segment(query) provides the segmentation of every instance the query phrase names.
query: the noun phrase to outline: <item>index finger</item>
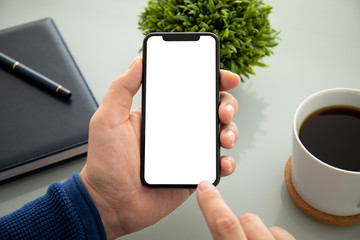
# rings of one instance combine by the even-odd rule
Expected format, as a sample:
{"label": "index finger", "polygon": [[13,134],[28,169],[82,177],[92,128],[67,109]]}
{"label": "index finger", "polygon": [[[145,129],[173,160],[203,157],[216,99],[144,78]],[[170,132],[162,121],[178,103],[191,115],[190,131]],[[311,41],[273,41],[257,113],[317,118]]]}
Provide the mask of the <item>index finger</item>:
{"label": "index finger", "polygon": [[214,239],[219,240],[232,239],[243,240],[247,239],[238,219],[225,203],[220,194],[217,190],[211,183],[207,182],[202,182],[198,185],[197,192],[197,197],[200,208],[204,216],[210,231]]}
{"label": "index finger", "polygon": [[220,91],[226,91],[232,89],[236,87],[240,84],[241,81],[240,76],[227,70],[220,70]]}

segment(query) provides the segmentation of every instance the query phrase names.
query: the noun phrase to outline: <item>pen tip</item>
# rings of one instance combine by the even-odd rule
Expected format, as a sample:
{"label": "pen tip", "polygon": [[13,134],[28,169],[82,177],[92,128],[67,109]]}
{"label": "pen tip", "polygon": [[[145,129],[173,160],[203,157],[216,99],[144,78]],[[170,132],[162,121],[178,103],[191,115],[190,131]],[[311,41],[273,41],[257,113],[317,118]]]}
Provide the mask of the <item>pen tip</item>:
{"label": "pen tip", "polygon": [[57,93],[63,97],[67,99],[68,99],[70,98],[72,94],[70,90],[67,89],[62,87],[62,89],[61,87]]}

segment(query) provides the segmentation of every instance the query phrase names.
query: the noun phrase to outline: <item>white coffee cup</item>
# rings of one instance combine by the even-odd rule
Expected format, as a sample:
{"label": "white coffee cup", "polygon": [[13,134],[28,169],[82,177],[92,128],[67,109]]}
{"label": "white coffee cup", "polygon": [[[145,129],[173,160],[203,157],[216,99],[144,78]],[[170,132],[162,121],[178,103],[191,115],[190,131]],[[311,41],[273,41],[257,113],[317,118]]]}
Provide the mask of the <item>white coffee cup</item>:
{"label": "white coffee cup", "polygon": [[360,214],[360,172],[344,170],[325,163],[311,154],[304,146],[300,140],[299,135],[299,131],[302,123],[309,115],[315,111],[324,107],[336,105],[345,105],[360,108],[360,90],[340,88],[321,91],[309,97],[302,102],[296,111],[293,123],[292,169],[291,175],[293,186],[300,197],[307,203],[314,208],[327,214],[338,216],[350,216]]}

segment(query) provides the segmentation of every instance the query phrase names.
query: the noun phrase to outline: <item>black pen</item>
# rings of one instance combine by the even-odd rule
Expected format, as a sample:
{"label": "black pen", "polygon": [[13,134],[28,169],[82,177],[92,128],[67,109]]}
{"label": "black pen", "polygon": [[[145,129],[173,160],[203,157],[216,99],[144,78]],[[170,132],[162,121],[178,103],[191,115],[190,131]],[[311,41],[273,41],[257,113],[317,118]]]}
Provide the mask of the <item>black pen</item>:
{"label": "black pen", "polygon": [[24,65],[4,54],[0,52],[0,65],[4,66],[8,70],[21,75],[25,77],[28,81],[29,80],[55,94],[65,98],[68,99],[71,97],[71,91],[70,91],[59,84],[53,81],[39,73]]}

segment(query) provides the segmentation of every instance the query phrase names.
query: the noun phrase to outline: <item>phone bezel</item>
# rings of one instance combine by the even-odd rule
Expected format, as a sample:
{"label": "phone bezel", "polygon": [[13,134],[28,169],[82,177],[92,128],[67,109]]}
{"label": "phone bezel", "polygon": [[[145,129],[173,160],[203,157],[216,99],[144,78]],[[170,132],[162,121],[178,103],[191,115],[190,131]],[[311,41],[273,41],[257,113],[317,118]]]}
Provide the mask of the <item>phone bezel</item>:
{"label": "phone bezel", "polygon": [[143,61],[142,84],[142,103],[141,144],[141,158],[140,175],[141,181],[145,186],[153,188],[196,188],[198,184],[151,184],[145,181],[145,130],[146,108],[146,77],[147,55],[146,57],[147,49],[147,42],[151,37],[156,36],[162,36],[165,41],[195,41],[201,38],[199,36],[210,36],[214,38],[216,43],[215,45],[216,57],[216,94],[216,111],[215,109],[216,117],[216,151],[216,179],[212,184],[216,186],[220,180],[220,142],[219,135],[220,123],[218,115],[219,100],[220,62],[220,43],[218,38],[215,34],[208,32],[186,32],[166,33],[158,32],[156,33],[151,33],[146,36],[143,41]]}

